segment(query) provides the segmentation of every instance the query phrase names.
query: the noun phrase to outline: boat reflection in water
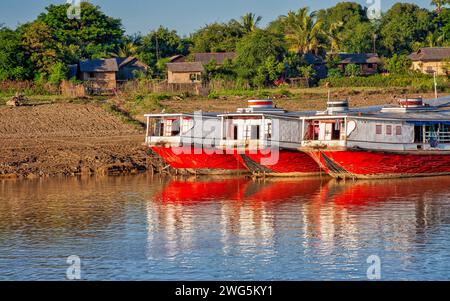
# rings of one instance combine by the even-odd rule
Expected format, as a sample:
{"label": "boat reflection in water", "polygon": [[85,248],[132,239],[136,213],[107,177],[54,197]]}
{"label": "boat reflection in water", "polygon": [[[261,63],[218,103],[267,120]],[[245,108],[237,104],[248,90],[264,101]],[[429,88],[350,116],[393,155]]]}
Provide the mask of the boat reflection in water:
{"label": "boat reflection in water", "polygon": [[[437,269],[444,272],[448,265],[439,263],[440,256],[448,256],[448,250],[439,254],[431,247],[443,239],[448,242],[449,237],[436,232],[443,223],[448,226],[450,214],[450,178],[441,178],[343,182],[318,178],[306,179],[255,181],[247,179],[227,179],[189,182],[176,180],[169,183],[155,199],[158,203],[148,202],[148,222],[150,229],[148,254],[150,258],[159,258],[165,253],[168,258],[175,259],[186,256],[193,256],[200,263],[203,258],[217,258],[209,264],[231,264],[223,268],[224,275],[239,275],[245,271],[250,275],[258,275],[258,279],[270,279],[274,275],[283,275],[290,279],[364,279],[367,268],[366,258],[374,254],[380,256],[384,261],[393,263],[385,266],[386,277],[408,279],[405,275],[423,279],[424,275],[420,275],[417,260],[425,252],[434,252],[436,263],[434,267],[423,265],[422,269]],[[302,269],[310,269],[304,277]],[[334,277],[341,272],[344,277]]]}
{"label": "boat reflection in water", "polygon": [[30,181],[0,181],[0,280],[59,280],[66,276],[66,258],[71,255],[81,256],[83,266],[82,277],[87,280],[215,280],[274,280],[366,279],[367,259],[372,254],[382,258],[382,280],[398,279],[447,280],[450,264],[450,177],[346,182],[325,178],[310,178],[255,180],[247,178],[169,179],[140,175],[141,176],[77,179],[54,179]]}

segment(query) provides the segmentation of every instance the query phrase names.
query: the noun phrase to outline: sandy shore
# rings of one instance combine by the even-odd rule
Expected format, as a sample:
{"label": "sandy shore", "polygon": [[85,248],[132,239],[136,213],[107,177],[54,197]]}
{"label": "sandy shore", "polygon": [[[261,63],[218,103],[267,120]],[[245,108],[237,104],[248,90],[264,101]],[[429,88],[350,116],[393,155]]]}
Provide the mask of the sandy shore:
{"label": "sandy shore", "polygon": [[86,104],[48,104],[44,105],[17,107],[0,107],[0,177],[6,178],[19,177],[37,177],[61,175],[96,174],[135,173],[148,168],[148,156],[146,148],[142,146],[144,135],[144,130],[134,125],[125,123],[119,118],[94,105]]}

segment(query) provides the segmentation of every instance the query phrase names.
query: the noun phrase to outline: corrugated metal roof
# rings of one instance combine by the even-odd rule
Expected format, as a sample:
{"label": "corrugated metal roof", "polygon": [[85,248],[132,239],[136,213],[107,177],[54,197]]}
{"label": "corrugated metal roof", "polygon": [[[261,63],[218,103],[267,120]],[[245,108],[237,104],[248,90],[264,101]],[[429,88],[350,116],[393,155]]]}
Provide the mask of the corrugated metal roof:
{"label": "corrugated metal roof", "polygon": [[110,59],[98,59],[81,61],[80,64],[80,71],[83,72],[118,72],[119,68],[118,67],[117,61],[114,57]]}
{"label": "corrugated metal roof", "polygon": [[416,52],[411,54],[409,58],[414,61],[438,61],[442,60],[446,58],[450,58],[450,47],[428,47],[426,48],[422,48]]}
{"label": "corrugated metal roof", "polygon": [[223,52],[221,53],[194,53],[194,61],[197,62],[201,62],[202,64],[206,64],[210,62],[211,60],[215,60],[217,64],[222,64],[228,59],[232,60],[238,55],[234,52]]}
{"label": "corrugated metal roof", "polygon": [[198,62],[182,62],[180,63],[168,63],[166,64],[169,71],[174,72],[204,72],[204,68],[202,63]]}
{"label": "corrugated metal roof", "polygon": [[354,54],[346,53],[340,53],[339,56],[341,60],[340,63],[343,64],[359,64],[376,63],[380,63],[381,61],[378,55],[379,54],[371,53],[352,53]]}

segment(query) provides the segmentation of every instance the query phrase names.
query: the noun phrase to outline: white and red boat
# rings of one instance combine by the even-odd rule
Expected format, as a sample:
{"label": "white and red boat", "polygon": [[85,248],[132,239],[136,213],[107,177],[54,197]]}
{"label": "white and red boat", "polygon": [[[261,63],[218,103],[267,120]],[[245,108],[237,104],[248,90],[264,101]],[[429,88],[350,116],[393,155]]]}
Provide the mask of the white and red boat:
{"label": "white and red boat", "polygon": [[175,169],[198,175],[205,174],[213,175],[236,174],[243,174],[248,173],[247,169],[236,157],[233,153],[225,153],[223,149],[216,147],[220,141],[220,120],[215,113],[207,113],[200,112],[193,114],[149,114],[145,115],[147,122],[146,145],[159,155],[166,163]]}
{"label": "white and red boat", "polygon": [[303,122],[300,117],[315,115],[317,112],[289,112],[274,107],[272,100],[248,100],[248,108],[236,110],[238,112],[219,115],[222,125],[222,139],[219,145],[225,150],[234,154],[239,162],[255,175],[274,176],[309,176],[321,174],[320,166],[307,154],[298,151],[303,139],[301,134]]}
{"label": "white and red boat", "polygon": [[306,130],[300,151],[308,153],[327,173],[336,178],[391,178],[446,175],[450,175],[450,107],[448,103],[437,105],[426,104],[421,98],[415,99],[401,99],[397,107],[386,107],[373,113],[354,112],[348,109],[348,101],[330,102],[328,110],[315,116],[303,118]]}

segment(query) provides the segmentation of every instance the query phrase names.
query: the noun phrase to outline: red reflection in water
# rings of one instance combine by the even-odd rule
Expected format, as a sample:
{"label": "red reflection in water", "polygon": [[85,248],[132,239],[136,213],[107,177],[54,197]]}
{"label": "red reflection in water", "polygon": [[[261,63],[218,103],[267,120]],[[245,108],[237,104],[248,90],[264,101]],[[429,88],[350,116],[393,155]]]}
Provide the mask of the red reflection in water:
{"label": "red reflection in water", "polygon": [[308,198],[317,192],[327,180],[323,180],[319,178],[303,179],[291,179],[260,181],[254,181],[247,178],[237,178],[235,179],[211,179],[207,180],[197,179],[193,181],[185,180],[173,180],[166,186],[162,192],[155,197],[155,200],[166,203],[186,205],[198,203],[203,201],[222,200],[251,201],[253,203],[275,203],[288,201],[296,197]]}
{"label": "red reflection in water", "polygon": [[166,186],[162,192],[155,197],[155,200],[160,201],[164,203],[168,203],[186,205],[198,203],[204,201],[230,199],[237,199],[241,195],[240,191],[246,187],[251,180],[244,178],[238,178],[236,179],[221,179],[205,180],[197,179],[193,181],[185,180],[173,180]]}
{"label": "red reflection in water", "polygon": [[431,191],[434,195],[439,192],[446,193],[450,184],[450,177],[442,177],[440,178],[420,178],[412,179],[390,180],[366,181],[361,181],[346,183],[334,182],[330,190],[331,197],[334,203],[339,206],[345,208],[370,206],[389,201],[394,199],[398,200],[407,201],[414,197],[427,195],[426,194]]}

